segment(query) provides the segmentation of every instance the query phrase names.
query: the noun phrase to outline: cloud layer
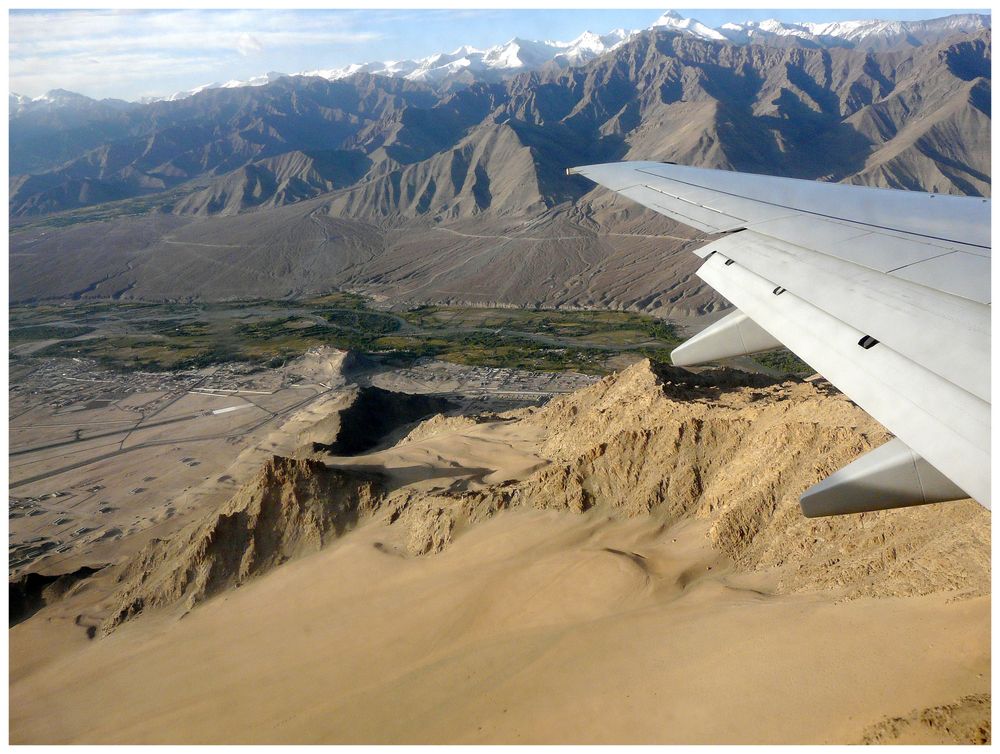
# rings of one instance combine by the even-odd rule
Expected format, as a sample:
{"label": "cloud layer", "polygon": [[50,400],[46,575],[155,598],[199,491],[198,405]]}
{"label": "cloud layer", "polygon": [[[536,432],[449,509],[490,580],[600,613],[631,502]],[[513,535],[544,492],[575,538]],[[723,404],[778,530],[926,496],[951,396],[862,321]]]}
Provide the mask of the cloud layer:
{"label": "cloud layer", "polygon": [[357,27],[358,14],[349,12],[215,11],[141,11],[105,10],[95,11],[10,12],[10,90],[34,96],[53,88],[67,88],[94,96],[139,96],[169,93],[171,86],[185,89],[196,76],[200,83],[241,75],[239,65],[248,65],[255,73],[261,62],[253,60],[265,53],[280,60],[283,52],[315,47],[318,56],[380,39],[380,32]]}

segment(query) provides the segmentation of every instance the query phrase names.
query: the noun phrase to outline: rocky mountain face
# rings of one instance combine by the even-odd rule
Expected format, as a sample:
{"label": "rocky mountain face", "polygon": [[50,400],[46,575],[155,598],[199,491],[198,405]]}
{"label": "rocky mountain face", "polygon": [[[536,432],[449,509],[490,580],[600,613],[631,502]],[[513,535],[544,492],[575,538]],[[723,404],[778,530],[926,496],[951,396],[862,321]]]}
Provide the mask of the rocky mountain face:
{"label": "rocky mountain face", "polygon": [[[582,197],[588,186],[561,175],[566,166],[602,160],[639,158],[893,187],[970,194],[989,193],[990,32],[879,54],[856,50],[731,44],[668,31],[646,32],[582,67],[550,67],[493,84],[479,83],[445,94],[410,80],[360,74],[336,81],[284,78],[266,86],[209,90],[183,100],[142,106],[103,102],[29,111],[11,121],[12,169],[10,212],[15,216],[44,213],[185,187],[181,200],[167,203],[172,212],[213,214],[288,203],[352,186],[351,196],[332,202],[338,211],[352,215],[427,214],[466,215],[491,209],[534,212]],[[58,146],[47,158],[39,154],[53,139]],[[77,155],[55,168],[50,164],[74,151]]]}
{"label": "rocky mountain face", "polygon": [[377,476],[354,473],[349,476],[316,462],[274,457],[222,510],[172,540],[154,540],[117,575],[122,587],[120,609],[108,618],[105,631],[149,608],[184,600],[189,608],[218,592],[232,588],[291,559],[315,551],[352,528],[360,516],[370,513],[382,495]]}
{"label": "rocky mountain face", "polygon": [[[381,485],[372,475],[349,469],[329,468],[320,462],[275,458],[221,509],[166,540],[156,540],[117,569],[117,592],[103,634],[147,610],[168,607],[190,610],[205,599],[266,573],[286,560],[313,552],[359,524],[385,525],[387,539],[403,543],[402,557],[429,556],[448,548],[455,537],[508,509],[548,509],[612,520],[645,519],[660,523],[660,531],[680,522],[700,522],[711,545],[740,572],[770,572],[779,593],[827,591],[842,599],[912,596],[950,591],[956,600],[989,593],[989,512],[972,501],[824,519],[805,519],[798,510],[797,494],[837,467],[889,439],[885,430],[839,393],[816,383],[785,383],[726,369],[699,374],[643,361],[592,386],[554,400],[539,409],[523,409],[492,418],[538,439],[537,453],[547,461],[527,476],[469,490],[463,483],[444,491]],[[477,423],[468,418],[436,416],[415,427],[399,445],[462,431]]]}
{"label": "rocky mountain face", "polygon": [[[176,101],[140,105],[91,101],[85,108],[30,109],[12,119],[10,204],[12,301],[68,295],[179,298],[294,295],[346,286],[404,301],[557,306],[611,306],[685,315],[713,311],[721,300],[704,291],[683,251],[698,234],[565,173],[568,166],[615,160],[642,159],[894,188],[972,195],[990,195],[991,39],[989,29],[883,52],[804,45],[738,44],[655,28],[580,67],[549,66],[500,81],[444,90],[403,78],[358,73],[338,80],[284,77],[264,86],[213,89]],[[16,230],[24,220],[76,208],[56,231]],[[142,242],[107,248],[108,233]]]}
{"label": "rocky mountain face", "polygon": [[[144,105],[107,100],[72,100],[58,107],[30,108],[11,117],[11,174],[25,173],[31,164],[45,163],[56,170],[38,170],[25,179],[34,194],[51,184],[84,179],[128,187],[129,181],[145,180],[149,188],[162,189],[205,174],[221,174],[262,158],[296,150],[337,149],[367,123],[409,106],[431,107],[437,99],[429,88],[413,82],[359,75],[347,83],[317,79],[280,79],[270,86],[209,90],[185,100]],[[68,161],[45,145],[53,140],[75,151]],[[132,193],[141,193],[142,185]]]}

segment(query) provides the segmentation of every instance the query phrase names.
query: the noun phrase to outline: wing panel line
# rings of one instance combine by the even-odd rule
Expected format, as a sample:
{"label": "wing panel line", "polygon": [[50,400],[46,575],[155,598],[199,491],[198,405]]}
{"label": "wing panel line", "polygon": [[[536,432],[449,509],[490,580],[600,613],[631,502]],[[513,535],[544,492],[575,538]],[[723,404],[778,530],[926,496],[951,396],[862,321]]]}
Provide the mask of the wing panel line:
{"label": "wing panel line", "polygon": [[[743,195],[674,178],[670,178],[639,168],[635,168],[636,172],[643,173],[664,181],[670,181],[702,190],[712,191],[748,201],[751,201],[804,214],[820,217],[907,235],[969,246],[987,250],[992,248],[987,245],[977,244],[950,238],[914,232],[899,228],[895,228],[814,211],[768,201]],[[663,191],[660,193],[675,196]],[[673,198],[681,199],[677,195]]]}

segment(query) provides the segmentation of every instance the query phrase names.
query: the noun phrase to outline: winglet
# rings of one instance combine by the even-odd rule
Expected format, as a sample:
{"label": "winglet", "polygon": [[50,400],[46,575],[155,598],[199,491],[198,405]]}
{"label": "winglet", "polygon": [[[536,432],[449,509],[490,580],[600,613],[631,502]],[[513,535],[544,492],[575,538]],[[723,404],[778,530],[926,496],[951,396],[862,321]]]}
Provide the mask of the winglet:
{"label": "winglet", "polygon": [[800,496],[800,506],[805,517],[814,517],[864,512],[964,499],[970,497],[899,439],[895,438],[887,443],[867,453],[807,490]]}

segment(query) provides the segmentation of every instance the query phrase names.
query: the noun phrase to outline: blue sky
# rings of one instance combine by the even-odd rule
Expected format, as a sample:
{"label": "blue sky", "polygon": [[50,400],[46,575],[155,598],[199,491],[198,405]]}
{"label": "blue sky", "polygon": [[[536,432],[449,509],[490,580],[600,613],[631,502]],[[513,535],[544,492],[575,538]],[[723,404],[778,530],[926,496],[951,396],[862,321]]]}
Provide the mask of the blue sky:
{"label": "blue sky", "polygon": [[[600,33],[616,28],[646,28],[662,13],[659,8],[608,10],[591,8],[571,10],[215,10],[134,11],[128,10],[10,11],[10,90],[34,97],[54,88],[64,88],[91,96],[129,99],[168,94],[210,82],[246,78],[269,71],[294,72],[376,60],[415,58],[453,49],[465,43],[484,48],[514,38],[569,40],[588,30]],[[676,9],[680,13],[714,27],[726,22],[775,18],[786,21],[826,21],[872,18],[913,20],[975,10],[824,10]]]}

